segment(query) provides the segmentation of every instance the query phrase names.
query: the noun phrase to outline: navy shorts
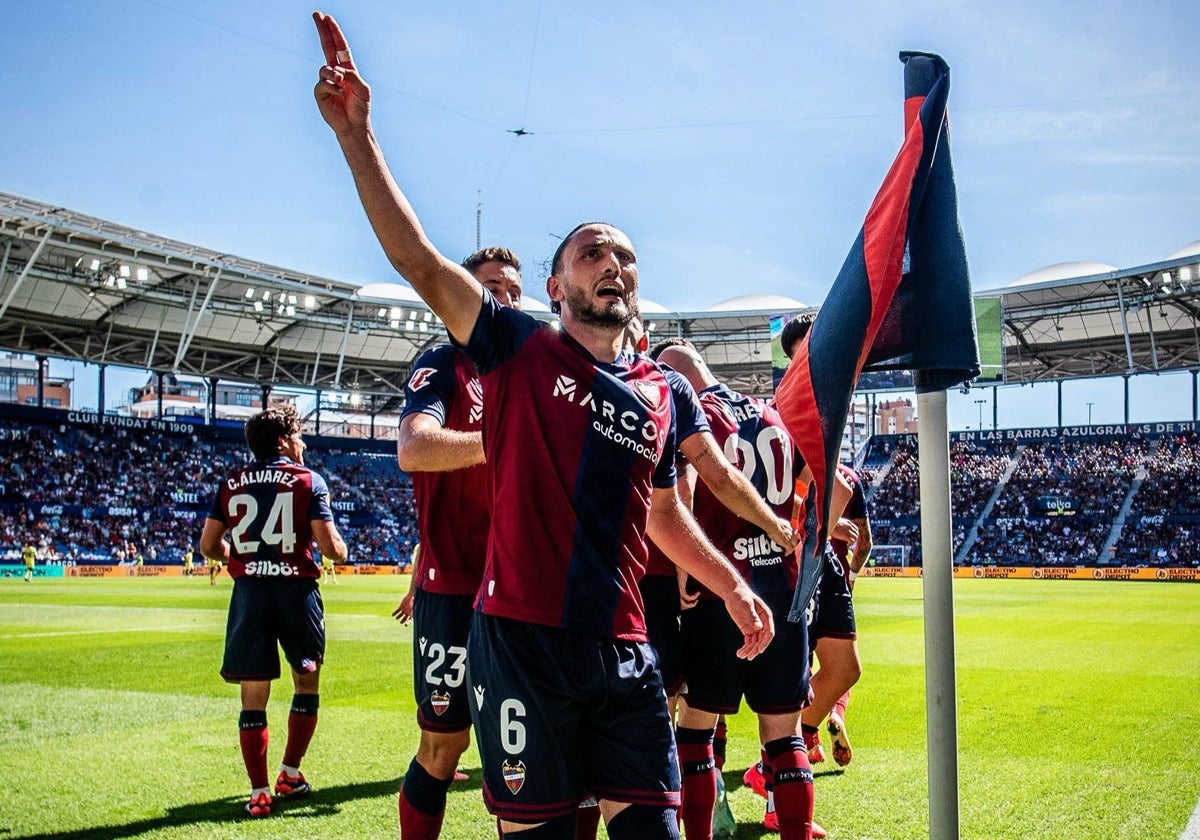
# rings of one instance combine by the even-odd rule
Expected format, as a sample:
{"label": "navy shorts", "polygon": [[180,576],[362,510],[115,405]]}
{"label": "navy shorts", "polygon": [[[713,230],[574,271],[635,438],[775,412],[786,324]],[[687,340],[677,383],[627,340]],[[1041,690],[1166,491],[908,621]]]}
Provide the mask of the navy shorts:
{"label": "navy shorts", "polygon": [[680,778],[671,723],[654,650],[648,643],[623,641],[476,613],[471,627],[468,654],[474,724],[483,768],[483,796],[488,811],[505,820],[537,823],[574,813],[581,800],[591,793],[601,799],[673,809],[679,805]]}
{"label": "navy shorts", "polygon": [[228,682],[272,680],[280,676],[279,646],[293,670],[299,673],[313,673],[323,660],[325,648],[325,630],[322,601],[317,580],[304,578],[280,579],[243,577],[235,579],[229,607],[224,656],[221,675]]}
{"label": "navy shorts", "polygon": [[650,642],[658,654],[660,674],[668,696],[677,694],[683,683],[682,664],[682,647],[680,625],[681,608],[677,578],[673,575],[645,575],[639,583],[639,587],[643,601],[647,633]]}
{"label": "navy shorts", "polygon": [[467,730],[471,725],[469,690],[466,678],[467,639],[474,611],[472,595],[450,595],[430,593],[418,588],[414,594],[413,681],[420,729],[436,732],[457,732]]}
{"label": "navy shorts", "polygon": [[735,714],[743,696],[751,710],[760,714],[783,714],[800,711],[808,704],[809,682],[808,637],[805,622],[788,622],[786,616],[791,604],[792,592],[783,592],[762,596],[775,616],[775,636],[765,651],[753,660],[739,659],[736,654],[744,643],[744,637],[728,614],[722,600],[704,597],[697,606],[683,612],[682,623],[684,675],[687,685],[686,699],[689,707],[717,714]]}
{"label": "navy shorts", "polygon": [[822,638],[856,640],[856,624],[850,586],[847,580],[845,564],[830,548],[824,552],[822,575],[813,599],[809,627],[809,643],[815,648],[816,642]]}

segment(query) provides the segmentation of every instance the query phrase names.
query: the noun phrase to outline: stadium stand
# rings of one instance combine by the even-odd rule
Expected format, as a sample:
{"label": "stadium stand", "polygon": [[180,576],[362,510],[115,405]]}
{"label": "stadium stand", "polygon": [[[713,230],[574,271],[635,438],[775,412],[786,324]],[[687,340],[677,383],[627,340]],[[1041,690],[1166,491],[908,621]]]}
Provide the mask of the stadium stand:
{"label": "stadium stand", "polygon": [[[188,435],[106,426],[76,425],[66,421],[67,412],[40,412],[43,419],[61,415],[59,422],[39,423],[8,416],[0,420],[0,557],[15,558],[24,544],[32,542],[45,562],[119,564],[135,563],[140,555],[146,565],[180,564],[187,546],[195,547],[215,483],[246,458],[244,444],[233,435],[215,436],[214,430],[198,427]],[[378,451],[337,449],[320,439],[312,439],[305,459],[328,478],[337,519],[350,549],[351,562],[390,565],[407,563],[416,538],[411,482],[397,467],[394,456]]]}

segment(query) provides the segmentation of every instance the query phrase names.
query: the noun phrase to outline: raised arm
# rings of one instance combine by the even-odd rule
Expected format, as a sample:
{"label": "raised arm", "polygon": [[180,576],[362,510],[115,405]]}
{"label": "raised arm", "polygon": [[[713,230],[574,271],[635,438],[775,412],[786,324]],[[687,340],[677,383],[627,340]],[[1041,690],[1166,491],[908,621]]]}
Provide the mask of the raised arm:
{"label": "raised arm", "polygon": [[440,254],[426,236],[414,211],[392,176],[370,125],[370,90],[356,69],[346,38],[333,17],[314,11],[313,16],[319,35],[326,64],[321,68],[314,94],[321,115],[336,135],[352,174],[364,209],[378,239],[391,263],[442,320],[453,338],[464,345],[468,341],[482,304],[483,288],[465,269]]}
{"label": "raised arm", "polygon": [[673,562],[723,600],[731,617],[744,636],[745,643],[738,653],[739,657],[750,659],[762,652],[769,644],[774,634],[773,618],[767,605],[753,593],[746,582],[725,557],[721,555],[705,536],[691,514],[681,503],[674,487],[656,488],[652,491],[650,512],[647,527],[648,535]]}
{"label": "raised arm", "polygon": [[485,462],[481,433],[447,429],[433,416],[422,413],[414,413],[403,418],[400,425],[397,447],[397,455],[400,468],[407,472],[441,472],[462,469]]}

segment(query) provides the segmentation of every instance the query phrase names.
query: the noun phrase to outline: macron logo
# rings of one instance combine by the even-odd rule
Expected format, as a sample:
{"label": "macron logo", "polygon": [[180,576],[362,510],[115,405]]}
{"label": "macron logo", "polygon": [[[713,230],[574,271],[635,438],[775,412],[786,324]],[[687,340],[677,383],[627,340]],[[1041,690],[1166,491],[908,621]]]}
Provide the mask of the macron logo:
{"label": "macron logo", "polygon": [[482,686],[474,686],[473,688],[478,710],[482,710],[485,688]]}
{"label": "macron logo", "polygon": [[558,396],[563,395],[572,400],[576,390],[576,383],[574,379],[560,374],[557,378],[554,390],[552,396]]}
{"label": "macron logo", "polygon": [[481,422],[482,414],[482,406],[478,405],[472,405],[469,410],[469,423],[476,424]]}
{"label": "macron logo", "polygon": [[422,636],[419,640],[419,649],[421,654],[424,655],[426,650],[427,644],[427,638]]}

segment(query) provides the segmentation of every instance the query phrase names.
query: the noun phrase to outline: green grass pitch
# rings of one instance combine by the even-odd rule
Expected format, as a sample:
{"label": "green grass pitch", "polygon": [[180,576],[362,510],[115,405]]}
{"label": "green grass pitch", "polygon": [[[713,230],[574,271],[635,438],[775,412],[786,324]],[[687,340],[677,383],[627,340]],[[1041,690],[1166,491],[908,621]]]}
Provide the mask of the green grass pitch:
{"label": "green grass pitch", "polygon": [[[411,633],[389,617],[408,578],[345,576],[325,593],[329,642],[318,731],[303,767],[316,790],[309,799],[281,805],[270,819],[247,825],[240,812],[248,788],[237,747],[237,691],[217,676],[230,582],[224,575],[215,588],[202,579],[0,580],[0,838],[395,837],[396,790],[417,741],[411,685]],[[1200,794],[1200,585],[1167,583],[967,580],[955,582],[962,838],[1179,838]],[[856,757],[843,772],[829,762],[816,768],[816,817],[834,839],[901,840],[928,837],[921,581],[862,578],[856,592],[864,672],[847,714]],[[742,838],[761,837],[762,801],[741,785],[741,772],[758,752],[753,721],[746,712],[731,720],[726,782]],[[477,754],[463,759],[471,780],[452,787],[443,837],[495,838],[495,831],[481,804]],[[277,683],[270,709],[272,772],[281,754],[291,683]]]}

